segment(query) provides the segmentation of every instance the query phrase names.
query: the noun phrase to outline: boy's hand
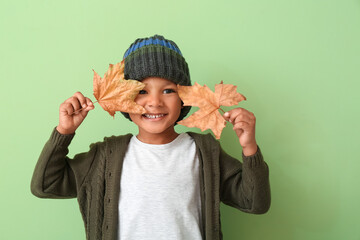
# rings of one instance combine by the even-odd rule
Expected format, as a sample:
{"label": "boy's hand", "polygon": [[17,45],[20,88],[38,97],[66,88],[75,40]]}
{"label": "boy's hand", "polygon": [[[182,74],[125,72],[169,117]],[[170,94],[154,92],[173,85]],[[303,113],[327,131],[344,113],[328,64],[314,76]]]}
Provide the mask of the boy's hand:
{"label": "boy's hand", "polygon": [[64,101],[60,106],[59,113],[59,124],[56,129],[59,133],[64,134],[71,134],[75,133],[75,131],[80,125],[87,115],[90,110],[94,109],[94,106],[92,102],[89,98],[83,96],[83,94],[77,91],[73,96]]}
{"label": "boy's hand", "polygon": [[253,113],[246,110],[242,108],[235,108],[225,113],[223,116],[225,120],[233,124],[233,128],[238,136],[241,147],[242,145],[244,155],[249,156],[255,154],[257,150],[257,145],[255,137],[255,127],[256,119]]}

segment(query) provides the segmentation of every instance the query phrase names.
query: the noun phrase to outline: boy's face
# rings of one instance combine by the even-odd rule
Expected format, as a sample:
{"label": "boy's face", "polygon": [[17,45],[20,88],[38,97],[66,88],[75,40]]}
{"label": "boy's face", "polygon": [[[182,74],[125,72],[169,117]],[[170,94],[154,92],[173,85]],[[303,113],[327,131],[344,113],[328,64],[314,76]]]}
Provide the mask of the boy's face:
{"label": "boy's face", "polygon": [[146,113],[142,115],[138,114],[129,114],[133,122],[138,126],[139,130],[138,138],[146,137],[148,139],[154,137],[168,136],[172,134],[176,134],[174,128],[175,123],[181,113],[182,104],[177,92],[177,85],[174,83],[166,79],[157,77],[149,77],[141,81],[145,84],[145,88],[141,90],[135,100],[136,103],[144,107],[146,111]]}

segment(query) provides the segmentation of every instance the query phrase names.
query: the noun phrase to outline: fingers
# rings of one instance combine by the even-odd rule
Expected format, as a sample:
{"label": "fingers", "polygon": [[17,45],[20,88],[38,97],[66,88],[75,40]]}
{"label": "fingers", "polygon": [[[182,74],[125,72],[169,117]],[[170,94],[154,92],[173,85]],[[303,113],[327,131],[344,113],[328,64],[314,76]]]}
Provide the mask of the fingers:
{"label": "fingers", "polygon": [[[225,113],[223,116],[225,120],[230,122],[231,123],[235,126],[239,126],[244,125],[242,126],[250,125],[254,125],[256,121],[256,119],[253,113],[248,111],[248,110],[241,108],[235,108]],[[238,124],[236,123],[241,123],[239,122],[243,122],[242,124]]]}
{"label": "fingers", "polygon": [[80,105],[84,107],[83,105],[87,104],[86,103],[86,99],[82,93],[81,92],[77,92],[72,96],[75,98],[79,101]]}
{"label": "fingers", "polygon": [[67,134],[74,133],[86,117],[90,110],[94,109],[94,106],[91,100],[83,95],[82,93],[76,92],[73,96],[67,99],[60,105],[59,118],[59,124],[57,127],[58,131],[63,134]]}
{"label": "fingers", "polygon": [[60,105],[60,114],[67,115],[71,115],[79,109],[79,105],[75,102],[72,102],[68,100],[66,101]]}
{"label": "fingers", "polygon": [[66,106],[67,113],[68,115],[72,115],[75,111],[77,113],[79,109],[80,111],[81,107],[82,109],[80,101],[74,96],[71,97],[64,102],[65,108]]}
{"label": "fingers", "polygon": [[253,113],[246,110],[242,108],[235,108],[223,114],[224,119],[232,123],[233,124],[233,128],[239,139],[240,144],[243,148],[243,152],[247,156],[251,155],[255,153],[257,149],[257,145],[255,137],[255,127],[256,119]]}
{"label": "fingers", "polygon": [[83,95],[81,92],[76,92],[73,96],[69,98],[61,105],[60,110],[63,113],[68,114],[66,115],[78,114],[81,112],[87,112],[95,108],[91,100]]}
{"label": "fingers", "polygon": [[256,119],[253,113],[248,111],[248,110],[241,108],[236,108],[227,112],[223,115],[224,119],[228,121],[233,124],[233,131],[234,129],[239,137],[244,131],[250,133],[254,132]]}
{"label": "fingers", "polygon": [[91,99],[90,99],[86,97],[85,100],[86,100],[85,104],[82,105],[84,109],[82,110],[87,112],[89,111],[95,108],[94,107],[92,100],[91,102]]}

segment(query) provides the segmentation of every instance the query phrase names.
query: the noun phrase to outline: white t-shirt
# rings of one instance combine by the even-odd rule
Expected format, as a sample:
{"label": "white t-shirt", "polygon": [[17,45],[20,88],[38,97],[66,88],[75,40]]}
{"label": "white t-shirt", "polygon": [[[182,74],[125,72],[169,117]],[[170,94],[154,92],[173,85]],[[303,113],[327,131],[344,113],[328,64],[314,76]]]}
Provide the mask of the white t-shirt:
{"label": "white t-shirt", "polygon": [[133,136],[130,142],[125,156],[122,170],[119,206],[119,229],[118,238],[121,240],[197,240],[202,239],[201,234],[202,229],[201,216],[201,206],[199,172],[199,160],[196,153],[196,148],[194,140],[187,133],[182,133],[174,140],[168,144],[156,145],[143,143]]}

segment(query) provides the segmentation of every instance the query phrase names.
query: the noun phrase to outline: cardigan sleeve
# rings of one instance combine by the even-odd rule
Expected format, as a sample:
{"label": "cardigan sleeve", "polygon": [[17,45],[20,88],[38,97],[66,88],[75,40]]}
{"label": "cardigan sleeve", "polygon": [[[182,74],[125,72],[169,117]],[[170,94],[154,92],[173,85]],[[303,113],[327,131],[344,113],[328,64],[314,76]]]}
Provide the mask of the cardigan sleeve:
{"label": "cardigan sleeve", "polygon": [[46,143],[40,155],[34,171],[31,182],[31,192],[36,196],[42,198],[73,198],[77,196],[77,191],[80,187],[90,169],[92,163],[98,150],[97,144],[92,144],[88,152],[75,155],[73,159],[67,158],[68,148],[75,134],[69,135],[60,134],[56,129],[54,129],[49,139]]}
{"label": "cardigan sleeve", "polygon": [[244,156],[242,153],[243,163],[230,156],[221,149],[220,150],[220,186],[221,202],[245,212],[257,214],[262,214],[267,212],[270,206],[270,202],[271,198],[270,194],[269,173],[268,166],[264,160],[259,147],[257,151],[254,155],[248,156]]}

